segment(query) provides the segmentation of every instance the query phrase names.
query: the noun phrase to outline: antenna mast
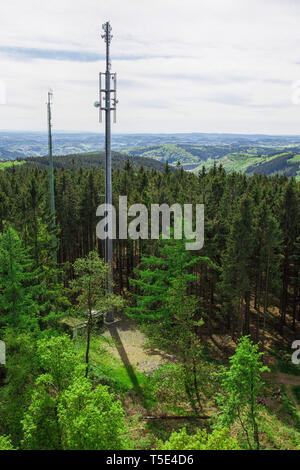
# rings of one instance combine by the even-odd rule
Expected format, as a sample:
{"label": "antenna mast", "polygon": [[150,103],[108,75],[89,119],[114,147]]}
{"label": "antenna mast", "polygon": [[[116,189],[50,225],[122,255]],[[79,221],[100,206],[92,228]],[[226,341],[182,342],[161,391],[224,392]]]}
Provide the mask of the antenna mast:
{"label": "antenna mast", "polygon": [[48,93],[47,109],[48,121],[48,150],[49,160],[50,194],[50,208],[52,231],[52,238],[53,258],[55,263],[57,263],[56,238],[55,229],[56,229],[55,212],[55,207],[54,184],[53,160],[52,145],[52,131],[51,116],[51,112],[52,98],[53,94],[52,90],[49,90]]}
{"label": "antenna mast", "polygon": [[[95,103],[95,106],[99,108],[99,121],[102,122],[102,111],[105,111],[105,153],[106,157],[105,176],[105,204],[112,206],[112,191],[111,168],[111,111],[113,111],[114,124],[116,121],[116,106],[118,102],[116,94],[116,73],[111,73],[110,50],[110,46],[113,35],[111,33],[112,29],[110,23],[106,22],[101,26],[104,32],[101,36],[104,40],[106,44],[106,73],[99,73],[99,101]],[[105,240],[105,262],[110,266],[110,274],[107,280],[107,291],[112,294],[113,272],[113,242],[112,238],[113,230],[112,223],[113,223],[111,210],[108,212],[107,236]],[[114,315],[113,311],[106,312],[106,322],[110,323],[114,321]]]}

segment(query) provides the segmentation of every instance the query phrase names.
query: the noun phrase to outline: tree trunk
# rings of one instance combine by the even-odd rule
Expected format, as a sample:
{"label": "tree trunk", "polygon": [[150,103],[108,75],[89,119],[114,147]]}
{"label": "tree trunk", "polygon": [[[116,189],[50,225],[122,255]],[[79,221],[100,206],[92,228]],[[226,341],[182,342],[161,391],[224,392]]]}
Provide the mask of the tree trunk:
{"label": "tree trunk", "polygon": [[87,329],[87,338],[86,357],[86,361],[85,361],[87,366],[86,367],[85,377],[87,378],[88,377],[89,361],[90,342],[91,339],[92,325],[93,320],[92,316],[92,312],[90,309],[88,322]]}

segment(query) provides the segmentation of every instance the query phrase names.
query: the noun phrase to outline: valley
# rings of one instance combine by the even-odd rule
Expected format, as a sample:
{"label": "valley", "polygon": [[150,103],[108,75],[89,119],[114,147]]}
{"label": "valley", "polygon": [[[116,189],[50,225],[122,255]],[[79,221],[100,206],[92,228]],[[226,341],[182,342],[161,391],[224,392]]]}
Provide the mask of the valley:
{"label": "valley", "polygon": [[[186,133],[188,134],[114,134],[112,140],[112,147],[115,152],[115,166],[123,166],[122,157],[124,161],[128,158],[139,166],[152,167],[159,169],[168,161],[169,165],[175,167],[180,165],[186,170],[196,174],[201,171],[203,166],[208,170],[216,164],[221,164],[227,172],[242,172],[248,175],[256,173],[269,175],[282,174],[300,179],[300,136],[269,136],[263,135]],[[69,133],[59,132],[53,135],[53,144],[56,166],[70,167],[74,158],[79,166],[88,167],[104,167],[104,135],[95,133]],[[47,156],[47,133],[38,132],[28,133],[7,132],[1,131],[0,136],[0,169],[9,166],[7,162],[16,160],[20,162],[25,159],[34,163],[33,158]],[[40,158],[35,162],[40,166],[47,165],[46,159]],[[64,161],[57,158],[64,157]]]}

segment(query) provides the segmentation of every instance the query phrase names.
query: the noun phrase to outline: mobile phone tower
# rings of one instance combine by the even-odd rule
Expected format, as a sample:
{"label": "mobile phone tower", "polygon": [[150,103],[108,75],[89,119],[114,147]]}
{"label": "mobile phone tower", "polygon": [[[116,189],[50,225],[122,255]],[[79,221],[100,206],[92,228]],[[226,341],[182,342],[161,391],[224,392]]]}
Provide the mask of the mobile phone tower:
{"label": "mobile phone tower", "polygon": [[[112,29],[110,23],[106,22],[102,26],[104,32],[101,36],[104,40],[106,44],[106,71],[99,74],[99,101],[95,102],[95,107],[99,108],[99,120],[102,124],[102,113],[104,110],[105,116],[105,202],[108,206],[112,206],[112,190],[111,167],[111,115],[113,112],[113,121],[116,122],[117,90],[116,91],[117,79],[116,73],[111,73],[110,50],[110,46],[113,35],[111,33]],[[107,289],[110,294],[112,292],[113,274],[113,238],[112,240],[113,229],[112,225],[113,221],[111,211],[107,211],[107,221],[107,236],[105,239],[105,262],[110,266],[110,274],[107,280]],[[105,319],[108,324],[114,321],[114,314],[112,310],[106,313]]]}

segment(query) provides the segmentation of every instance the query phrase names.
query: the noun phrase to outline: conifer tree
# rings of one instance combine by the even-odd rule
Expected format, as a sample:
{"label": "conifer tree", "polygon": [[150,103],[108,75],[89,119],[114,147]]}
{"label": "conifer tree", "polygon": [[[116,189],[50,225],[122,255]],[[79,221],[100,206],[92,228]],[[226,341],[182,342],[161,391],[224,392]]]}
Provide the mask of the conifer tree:
{"label": "conifer tree", "polygon": [[242,200],[238,210],[233,218],[229,235],[227,239],[226,250],[223,259],[223,271],[221,276],[222,280],[220,284],[221,294],[227,309],[227,314],[231,310],[236,315],[231,315],[231,326],[233,335],[236,328],[239,336],[249,332],[250,298],[251,288],[254,239],[254,230],[252,214],[252,204],[247,194]]}
{"label": "conifer tree", "polygon": [[280,279],[279,275],[281,240],[281,232],[278,223],[272,214],[266,203],[263,199],[255,211],[255,240],[253,260],[253,264],[255,272],[254,275],[255,288],[254,286],[255,298],[255,304],[257,312],[257,323],[256,340],[259,341],[260,327],[260,307],[263,306],[263,316],[262,349],[264,349],[265,330],[267,309],[268,309],[270,300],[270,293],[278,291]]}
{"label": "conifer tree", "polygon": [[164,320],[167,324],[170,320],[171,316],[166,298],[166,293],[176,280],[180,279],[186,283],[190,284],[195,281],[195,277],[190,268],[199,260],[199,257],[193,256],[190,251],[184,249],[185,240],[160,240],[157,255],[153,254],[148,257],[142,257],[141,264],[135,271],[136,278],[131,280],[132,285],[138,292],[131,295],[135,301],[135,305],[127,308],[127,314],[139,322],[149,322],[157,320]]}
{"label": "conifer tree", "polygon": [[297,198],[295,180],[291,180],[286,183],[281,197],[279,211],[280,209],[280,220],[283,237],[282,277],[281,298],[281,328],[286,322],[286,316],[289,302],[290,288],[292,282],[291,280],[293,276],[293,256],[295,251],[297,238],[299,235],[299,221],[300,217],[299,206],[299,194]]}
{"label": "conifer tree", "polygon": [[36,296],[38,288],[36,284],[38,276],[37,272],[33,270],[33,262],[28,255],[28,251],[23,248],[21,239],[15,230],[8,226],[2,235],[0,233],[0,290],[2,294],[0,297],[0,321],[2,326],[23,329],[35,329],[38,325],[38,319],[39,307],[36,301]]}

